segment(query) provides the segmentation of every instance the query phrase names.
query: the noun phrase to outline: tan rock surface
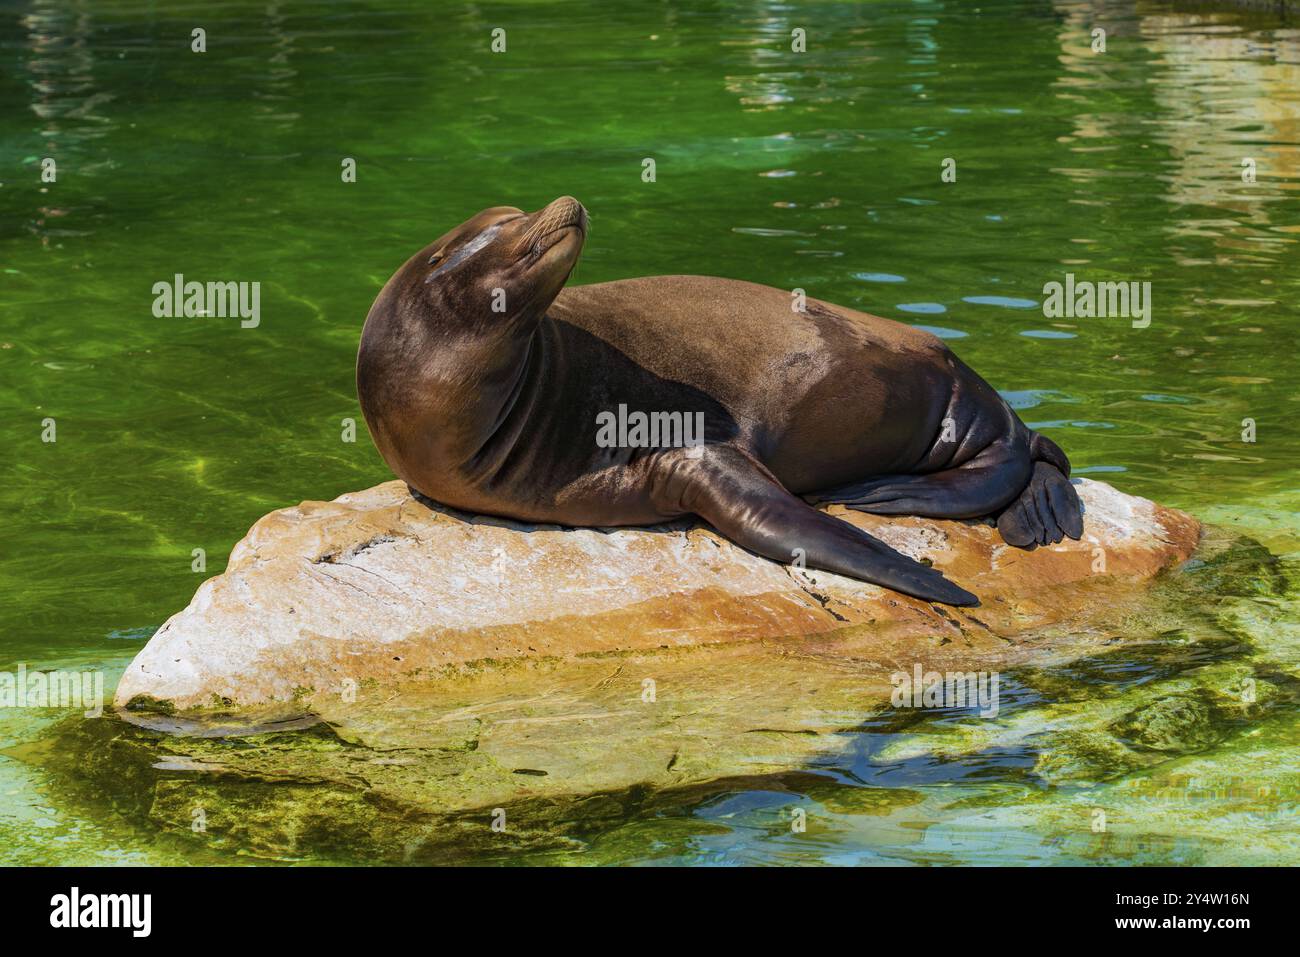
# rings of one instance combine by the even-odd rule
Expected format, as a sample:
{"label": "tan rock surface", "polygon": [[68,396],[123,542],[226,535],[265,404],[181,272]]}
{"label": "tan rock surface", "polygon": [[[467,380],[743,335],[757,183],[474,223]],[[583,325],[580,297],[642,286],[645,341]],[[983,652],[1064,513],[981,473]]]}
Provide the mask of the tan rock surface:
{"label": "tan rock surface", "polygon": [[1201,530],[1194,518],[1084,479],[1078,487],[1086,508],[1084,540],[1026,552],[1004,546],[994,528],[982,524],[871,516],[834,507],[831,511],[914,557],[924,558],[983,599],[971,610],[937,606],[825,572],[792,569],[742,551],[704,526],[601,530],[536,527],[427,507],[411,498],[402,483],[390,482],[325,503],[311,501],[264,516],[232,551],[227,571],[203,584],[188,607],[171,618],[132,662],[117,687],[118,707],[144,695],[182,709],[224,703],[240,707],[296,699],[351,698],[353,690],[416,688],[473,663],[557,659],[781,639],[791,652],[870,657],[879,675],[891,661],[907,669],[922,655],[929,665],[1004,667],[1051,649],[1045,628],[1078,643],[1092,620],[1142,598],[1149,579],[1192,554]]}

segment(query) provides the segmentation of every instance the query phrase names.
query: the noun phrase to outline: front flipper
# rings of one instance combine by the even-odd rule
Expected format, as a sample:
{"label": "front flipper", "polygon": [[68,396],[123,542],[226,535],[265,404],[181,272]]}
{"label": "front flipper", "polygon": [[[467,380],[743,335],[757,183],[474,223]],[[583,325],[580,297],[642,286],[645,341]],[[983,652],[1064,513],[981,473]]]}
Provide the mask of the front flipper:
{"label": "front flipper", "polygon": [[[709,522],[724,536],[744,548],[778,562],[790,563],[801,549],[807,565],[876,584],[925,600],[961,606],[978,605],[978,599],[934,570],[902,554],[859,529],[814,508],[787,491],[762,465],[732,446],[708,446],[695,450],[675,450],[657,459],[651,495],[656,506],[667,514],[694,513]],[[700,452],[692,459],[690,451]]]}

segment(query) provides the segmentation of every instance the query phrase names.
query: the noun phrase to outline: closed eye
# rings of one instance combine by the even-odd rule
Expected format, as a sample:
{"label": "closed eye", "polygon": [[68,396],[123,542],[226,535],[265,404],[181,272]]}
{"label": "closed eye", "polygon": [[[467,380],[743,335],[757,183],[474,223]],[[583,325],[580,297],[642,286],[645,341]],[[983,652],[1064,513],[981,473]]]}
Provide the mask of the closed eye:
{"label": "closed eye", "polygon": [[[429,275],[424,282],[428,283],[440,273],[457,265],[483,248],[490,243],[500,229],[500,224],[496,224],[486,229],[473,239],[456,250]],[[430,265],[442,258],[442,253],[436,253],[430,260]]]}

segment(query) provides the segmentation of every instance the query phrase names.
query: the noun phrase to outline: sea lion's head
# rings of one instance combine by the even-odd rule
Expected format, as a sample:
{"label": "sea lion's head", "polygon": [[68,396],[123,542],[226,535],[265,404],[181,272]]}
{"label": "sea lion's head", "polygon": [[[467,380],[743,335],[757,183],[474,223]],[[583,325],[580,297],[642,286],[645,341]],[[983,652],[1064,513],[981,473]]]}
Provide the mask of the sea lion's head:
{"label": "sea lion's head", "polygon": [[570,196],[562,196],[531,214],[513,207],[494,207],[484,210],[435,241],[412,262],[422,282],[408,287],[435,316],[462,318],[477,327],[512,317],[536,315],[550,305],[568,278],[582,251],[589,218],[581,202]]}
{"label": "sea lion's head", "polygon": [[531,214],[513,207],[493,207],[482,211],[413,255],[390,279],[372,305],[362,333],[357,362],[358,397],[379,452],[398,475],[414,485],[438,466],[462,460],[468,451],[477,450],[498,422],[502,403],[507,400],[536,322],[559,294],[578,259],[585,240],[588,216],[581,202],[564,195]]}

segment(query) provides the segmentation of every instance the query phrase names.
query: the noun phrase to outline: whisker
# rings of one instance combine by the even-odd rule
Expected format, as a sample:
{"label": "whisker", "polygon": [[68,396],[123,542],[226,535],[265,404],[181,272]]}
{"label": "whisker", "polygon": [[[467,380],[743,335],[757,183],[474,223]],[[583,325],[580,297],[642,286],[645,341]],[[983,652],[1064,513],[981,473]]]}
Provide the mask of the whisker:
{"label": "whisker", "polygon": [[515,254],[532,245],[533,242],[542,235],[543,230],[546,225],[548,217],[543,216],[533,223],[528,228],[518,241],[514,249]]}

